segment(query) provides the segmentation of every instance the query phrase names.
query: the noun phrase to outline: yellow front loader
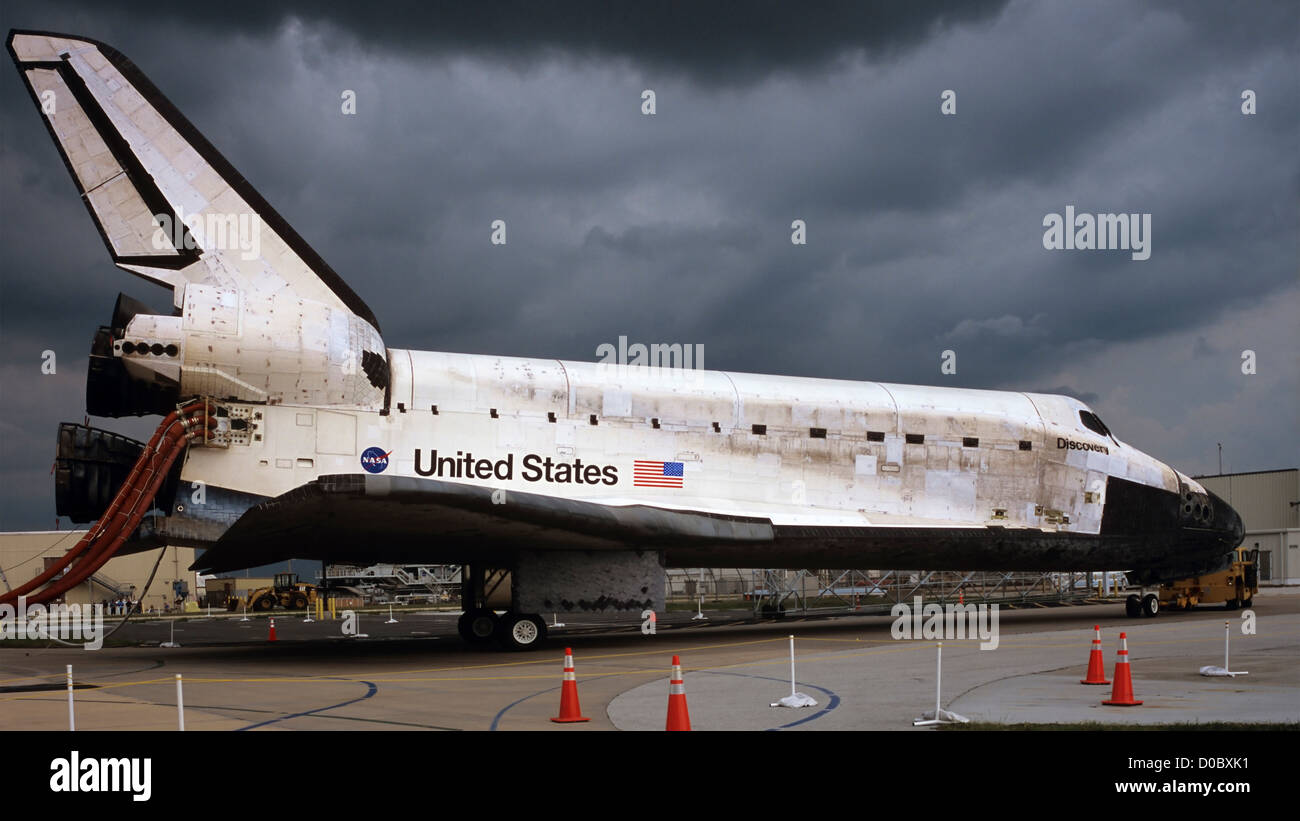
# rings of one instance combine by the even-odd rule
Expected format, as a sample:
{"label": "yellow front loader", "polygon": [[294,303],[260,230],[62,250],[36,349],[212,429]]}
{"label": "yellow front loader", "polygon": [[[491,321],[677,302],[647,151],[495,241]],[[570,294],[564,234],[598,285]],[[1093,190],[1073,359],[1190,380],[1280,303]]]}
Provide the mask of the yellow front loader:
{"label": "yellow front loader", "polygon": [[315,603],[317,595],[316,587],[308,583],[300,582],[296,574],[280,573],[275,576],[273,586],[260,588],[250,591],[246,600],[235,597],[228,600],[228,610],[237,611],[246,605],[246,609],[256,612],[267,612],[277,607],[290,610],[304,610]]}

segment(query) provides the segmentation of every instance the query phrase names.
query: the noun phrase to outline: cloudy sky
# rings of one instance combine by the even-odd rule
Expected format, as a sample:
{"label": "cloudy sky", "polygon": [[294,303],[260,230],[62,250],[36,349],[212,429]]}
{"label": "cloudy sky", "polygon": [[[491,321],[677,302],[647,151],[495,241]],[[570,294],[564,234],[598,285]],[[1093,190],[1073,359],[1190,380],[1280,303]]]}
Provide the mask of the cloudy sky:
{"label": "cloudy sky", "polygon": [[[246,2],[207,4],[5,2],[0,25],[90,36],[128,55],[372,307],[390,347],[594,360],[598,345],[618,340],[703,344],[707,368],[852,379],[1070,393],[1091,404],[1120,438],[1190,473],[1216,472],[1219,441],[1227,472],[1293,467],[1300,463],[1300,9],[1295,3],[980,2],[867,4],[683,3],[497,3],[487,7]],[[52,465],[57,421],[82,419],[88,344],[120,290],[165,309],[168,293],[114,268],[15,70],[0,68],[0,529],[50,529],[54,524]],[[1143,262],[1122,251],[1045,250],[1043,219],[1072,205],[1079,211],[1151,214],[1151,255]],[[134,419],[94,421],[143,439],[153,424]],[[508,245],[490,244],[490,223],[506,220]],[[793,219],[807,222],[807,245],[790,243]],[[356,91],[357,115],[341,114],[342,90]],[[956,351],[957,373],[940,373],[942,351]],[[41,374],[42,351],[57,353],[57,373]],[[941,114],[941,93],[956,92],[956,115]],[[1255,351],[1258,373],[1242,374],[1242,351]],[[643,90],[656,92],[656,114],[641,114]],[[1243,90],[1254,91],[1257,114],[1241,113]]]}

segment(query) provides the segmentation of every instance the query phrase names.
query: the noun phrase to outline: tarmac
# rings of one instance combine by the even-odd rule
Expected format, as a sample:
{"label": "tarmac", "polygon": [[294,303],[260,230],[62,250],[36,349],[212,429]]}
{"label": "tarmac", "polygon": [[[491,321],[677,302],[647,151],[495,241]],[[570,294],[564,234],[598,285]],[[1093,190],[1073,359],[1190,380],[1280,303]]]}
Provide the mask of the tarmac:
{"label": "tarmac", "polygon": [[[117,636],[152,645],[83,650],[47,645],[0,648],[0,729],[65,731],[69,725],[64,665],[73,664],[77,730],[174,730],[178,726],[175,674],[183,675],[186,730],[449,729],[575,732],[664,729],[671,655],[681,655],[691,722],[695,730],[889,730],[928,732],[911,721],[935,706],[936,643],[932,640],[895,640],[889,615],[784,620],[723,627],[682,617],[661,620],[654,636],[565,615],[545,649],[509,654],[466,645],[455,635],[455,614],[419,611],[361,617],[366,638],[343,637],[337,620],[304,624],[301,616],[276,616],[278,642],[266,641],[267,619],[209,616],[133,622]],[[1209,722],[1300,723],[1300,588],[1265,589],[1251,612],[1214,609],[1163,613],[1156,619],[1127,619],[1121,603],[1000,611],[998,648],[981,651],[978,639],[943,642],[942,707],[981,723],[1199,724]],[[1119,632],[1127,631],[1134,692],[1142,707],[1107,707],[1111,687],[1081,685],[1095,624],[1102,626],[1107,678],[1112,677]],[[556,724],[564,646],[573,647],[584,724]],[[789,635],[795,636],[797,690],[818,701],[812,708],[770,707],[791,691]],[[1231,669],[1250,672],[1237,678],[1205,678],[1197,672],[1204,665],[1223,665],[1224,621],[1231,625]],[[1254,615],[1255,634],[1241,632],[1245,612]],[[156,646],[173,636],[180,648]]]}

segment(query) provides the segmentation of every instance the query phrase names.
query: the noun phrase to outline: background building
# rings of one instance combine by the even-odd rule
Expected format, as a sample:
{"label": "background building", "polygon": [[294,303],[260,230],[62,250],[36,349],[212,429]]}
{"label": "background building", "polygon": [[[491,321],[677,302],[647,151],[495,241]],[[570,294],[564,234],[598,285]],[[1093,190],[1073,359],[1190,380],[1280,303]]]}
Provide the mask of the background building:
{"label": "background building", "polygon": [[[68,591],[65,597],[66,603],[92,603],[115,600],[124,597],[142,600],[145,611],[152,608],[161,612],[169,603],[174,607],[177,596],[175,583],[182,582],[189,601],[196,601],[202,595],[197,574],[187,569],[195,559],[196,552],[194,548],[168,547],[160,563],[157,549],[113,558],[86,582]],[[0,591],[8,591],[33,579],[74,546],[86,530],[56,531],[0,532]],[[156,563],[157,572],[145,596],[146,584]]]}
{"label": "background building", "polygon": [[1233,506],[1242,518],[1246,535],[1244,546],[1260,548],[1260,580],[1263,585],[1300,584],[1300,468],[1196,477],[1203,485]]}

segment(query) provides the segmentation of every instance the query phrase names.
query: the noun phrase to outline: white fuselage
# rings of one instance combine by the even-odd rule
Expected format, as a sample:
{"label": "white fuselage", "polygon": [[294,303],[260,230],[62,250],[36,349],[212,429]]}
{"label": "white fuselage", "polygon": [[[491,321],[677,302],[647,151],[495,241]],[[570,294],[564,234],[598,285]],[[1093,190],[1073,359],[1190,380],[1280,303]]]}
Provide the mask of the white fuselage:
{"label": "white fuselage", "polygon": [[[1148,455],[1084,427],[1078,414],[1086,405],[1062,396],[389,349],[391,388],[388,412],[289,405],[230,405],[236,415],[248,415],[252,426],[225,449],[195,448],[186,461],[181,478],[272,498],[327,474],[371,472],[436,479],[620,505],[639,504],[769,518],[776,524],[1029,527],[1055,532],[1098,533],[1108,475],[1177,493],[1178,474]],[[682,464],[681,487],[645,486],[634,477],[637,460]],[[372,447],[386,455],[386,460],[362,457]]]}

